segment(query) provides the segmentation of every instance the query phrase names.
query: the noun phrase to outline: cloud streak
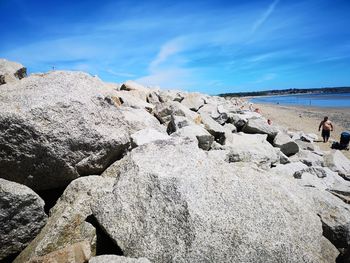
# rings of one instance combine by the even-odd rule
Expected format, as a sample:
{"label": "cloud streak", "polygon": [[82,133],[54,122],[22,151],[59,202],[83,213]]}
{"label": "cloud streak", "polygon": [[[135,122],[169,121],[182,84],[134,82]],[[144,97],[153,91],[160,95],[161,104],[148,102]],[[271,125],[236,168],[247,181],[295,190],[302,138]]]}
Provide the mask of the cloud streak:
{"label": "cloud streak", "polygon": [[274,12],[277,5],[279,1],[280,0],[274,0],[265,11],[261,16],[254,24],[252,29],[252,33],[255,33],[265,22],[272,14]]}

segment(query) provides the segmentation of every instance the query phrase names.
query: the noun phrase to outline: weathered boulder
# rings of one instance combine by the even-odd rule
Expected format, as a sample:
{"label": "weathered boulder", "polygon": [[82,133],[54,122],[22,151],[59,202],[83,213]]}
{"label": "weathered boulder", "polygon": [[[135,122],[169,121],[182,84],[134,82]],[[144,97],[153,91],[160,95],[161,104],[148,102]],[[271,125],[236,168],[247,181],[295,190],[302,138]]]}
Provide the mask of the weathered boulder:
{"label": "weathered boulder", "polygon": [[317,154],[307,150],[300,150],[299,152],[289,158],[292,162],[299,162],[299,161],[307,165],[308,166],[324,166],[324,161],[323,157]]}
{"label": "weathered boulder", "polygon": [[171,116],[171,120],[168,124],[167,129],[167,133],[169,134],[173,133],[182,128],[191,125],[192,125],[196,124],[187,118],[183,116],[179,116],[173,115]]}
{"label": "weathered boulder", "polygon": [[200,116],[205,129],[212,135],[213,135],[216,141],[221,144],[225,144],[226,139],[228,131],[222,126],[218,123],[211,117],[208,115],[204,113],[203,112]]}
{"label": "weathered boulder", "polygon": [[146,102],[148,96],[151,91],[150,89],[145,87],[138,83],[129,80],[122,84],[120,88],[121,91],[128,91],[131,96],[132,94],[132,96],[140,99]]}
{"label": "weathered boulder", "polygon": [[209,152],[199,150],[193,142],[187,140],[177,141],[155,142],[136,148],[125,157],[122,166],[116,162],[116,174],[118,178],[113,186],[114,191],[102,197],[93,206],[93,213],[98,221],[127,257],[145,257],[154,262],[283,262],[287,259],[291,262],[334,262],[338,252],[331,243],[322,236],[322,227],[318,216],[312,212],[312,208],[307,199],[302,198],[301,190],[291,181],[244,166],[226,163],[218,158],[208,158]]}
{"label": "weathered boulder", "polygon": [[232,138],[226,142],[225,149],[230,150],[226,157],[227,162],[241,162],[252,163],[256,164],[261,167],[266,169],[271,167],[271,166],[279,161],[279,156],[276,150],[266,140],[267,135],[259,134],[248,134],[240,133],[236,134],[232,134]]}
{"label": "weathered boulder", "polygon": [[329,240],[339,249],[343,249],[348,250],[350,247],[350,210],[349,205],[346,204],[338,198],[330,193],[313,188],[308,188],[304,189],[308,195],[313,199],[314,204],[314,208],[322,221],[323,231],[324,236]]}
{"label": "weathered boulder", "polygon": [[50,216],[45,226],[39,234],[21,253],[14,262],[19,263],[26,262],[32,258],[43,256],[60,249],[86,240],[91,246],[91,254],[95,256],[96,242],[96,229],[90,223],[86,222],[87,218],[92,214],[91,206],[97,199],[111,191],[115,179],[110,177],[92,176],[77,178],[66,189],[54,207],[50,211]]}
{"label": "weathered boulder", "polygon": [[281,152],[283,152],[286,156],[290,156],[295,154],[299,151],[299,147],[297,143],[296,143],[286,134],[282,132],[278,132],[273,141],[273,145],[276,147],[280,148]]}
{"label": "weathered boulder", "polygon": [[[1,109],[0,114],[0,177],[24,184],[34,189],[49,189],[67,185],[72,180],[82,175],[99,174],[107,167],[122,156],[129,143],[129,134],[135,131],[130,128],[125,118],[122,110],[109,100],[104,99],[114,94],[110,89],[105,89],[102,81],[85,73],[56,71],[45,74],[32,75],[18,82],[2,87],[0,98]],[[152,118],[157,121],[152,115],[143,110]]]}
{"label": "weathered boulder", "polygon": [[27,75],[25,67],[19,63],[6,60],[7,59],[0,59],[0,85],[16,81],[23,78]]}
{"label": "weathered boulder", "polygon": [[242,131],[246,133],[253,134],[267,134],[269,139],[272,141],[277,134],[278,133],[278,129],[274,126],[273,125],[269,125],[265,119],[261,118],[250,118],[247,122],[245,126],[243,127]]}
{"label": "weathered boulder", "polygon": [[184,98],[183,92],[174,90],[160,90],[159,93],[160,102],[167,102],[174,101],[181,102]]}
{"label": "weathered boulder", "polygon": [[143,100],[138,97],[133,96],[130,92],[123,90],[121,91],[117,91],[116,94],[117,95],[121,103],[120,104],[124,106],[139,109],[145,109],[149,111],[151,111],[153,110],[155,106]]}
{"label": "weathered boulder", "polygon": [[176,136],[187,137],[193,139],[194,141],[198,141],[198,147],[204,150],[208,151],[211,147],[211,146],[214,141],[214,136],[213,136],[201,126],[197,125],[188,125],[176,131],[178,132],[173,133],[172,136]]}
{"label": "weathered boulder", "polygon": [[29,243],[39,232],[46,222],[47,217],[44,211],[44,202],[37,194],[27,187],[14,182],[8,181],[0,178],[0,256],[0,261],[9,255],[17,253],[24,249]]}
{"label": "weathered boulder", "polygon": [[102,256],[97,256],[90,259],[89,262],[90,263],[152,263],[146,258],[131,258],[122,256],[110,255],[100,255]]}
{"label": "weathered boulder", "polygon": [[332,151],[331,153],[325,155],[324,158],[324,165],[328,167],[332,170],[336,172],[347,180],[350,180],[350,160],[341,153],[341,151],[337,150],[336,151]]}
{"label": "weathered boulder", "polygon": [[301,162],[290,162],[292,163],[283,164],[279,164],[272,168],[271,171],[281,176],[292,177],[296,172],[301,171],[307,168],[308,166]]}
{"label": "weathered boulder", "polygon": [[184,94],[184,98],[181,102],[181,104],[182,104],[188,108],[193,111],[198,111],[205,103],[205,99],[203,95],[204,94],[196,93],[186,93]]}
{"label": "weathered boulder", "polygon": [[40,257],[35,257],[25,262],[30,263],[57,263],[61,262],[70,263],[84,263],[88,262],[91,257],[91,249],[90,245],[87,241],[83,241],[78,243],[77,243],[67,246],[63,248]]}
{"label": "weathered boulder", "polygon": [[168,101],[168,102],[157,104],[155,109],[154,110],[154,114],[159,121],[160,123],[164,123],[168,124],[171,120],[172,115],[173,116],[183,116],[197,124],[201,123],[201,119],[200,115],[190,110],[186,107],[180,103],[176,101]]}
{"label": "weathered boulder", "polygon": [[304,141],[300,139],[295,139],[297,140],[293,140],[299,147],[300,150],[304,150],[313,151],[315,150],[315,145],[313,143]]}
{"label": "weathered boulder", "polygon": [[146,129],[141,130],[131,135],[131,143],[133,147],[135,147],[148,143],[158,140],[166,140],[170,139],[170,136],[167,135],[156,130],[150,128],[146,128]]}

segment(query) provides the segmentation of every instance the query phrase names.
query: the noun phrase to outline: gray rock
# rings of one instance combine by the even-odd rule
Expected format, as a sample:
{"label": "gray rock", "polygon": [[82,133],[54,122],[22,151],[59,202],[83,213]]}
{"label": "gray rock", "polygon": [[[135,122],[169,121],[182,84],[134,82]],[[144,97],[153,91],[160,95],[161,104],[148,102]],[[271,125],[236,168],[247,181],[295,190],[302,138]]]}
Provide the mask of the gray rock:
{"label": "gray rock", "polygon": [[68,186],[54,207],[50,211],[50,216],[45,226],[36,238],[21,253],[16,259],[15,263],[27,262],[31,258],[42,256],[78,242],[86,241],[91,245],[92,249],[91,254],[95,256],[96,238],[96,231],[94,227],[85,221],[88,216],[92,214],[91,205],[97,200],[112,190],[115,178],[96,176],[89,176],[76,179]]}
{"label": "gray rock", "polygon": [[102,256],[97,256],[90,259],[89,262],[90,263],[152,263],[146,258],[131,258],[122,256],[110,255],[100,255]]}
{"label": "gray rock", "polygon": [[[136,131],[128,126],[122,110],[117,107],[114,102],[106,98],[113,96],[113,90],[105,88],[103,82],[96,78],[84,73],[55,71],[50,73],[33,75],[10,85],[6,85],[1,89],[0,100],[1,107],[0,118],[0,177],[21,183],[37,190],[55,188],[66,185],[72,180],[82,175],[99,174],[113,162],[121,157],[129,143],[129,134]],[[156,121],[155,117],[145,112]]]}
{"label": "gray rock", "polygon": [[197,93],[186,93],[188,94],[184,94],[184,98],[181,102],[181,104],[182,104],[191,110],[196,111],[197,111],[205,104],[205,100],[203,94]]}
{"label": "gray rock", "polygon": [[174,101],[181,102],[184,98],[183,92],[174,90],[160,90],[159,93],[160,102],[169,102]]}
{"label": "gray rock", "polygon": [[315,145],[313,143],[304,141],[300,139],[296,139],[298,140],[294,140],[297,145],[298,145],[301,150],[315,151]]}
{"label": "gray rock", "polygon": [[128,91],[123,90],[121,91],[117,91],[116,94],[119,98],[121,102],[122,105],[128,107],[139,109],[145,109],[149,111],[151,111],[153,110],[155,106],[145,101],[138,97],[134,96]]}
{"label": "gray rock", "polygon": [[179,116],[173,115],[172,117],[171,115],[171,120],[168,125],[167,128],[167,133],[170,134],[175,132],[182,128],[190,125],[194,125],[194,122],[193,122],[187,118],[183,116]]}
{"label": "gray rock", "polygon": [[277,153],[279,157],[280,164],[286,164],[291,162],[289,159],[283,152],[279,151],[277,152],[279,153]]}
{"label": "gray rock", "polygon": [[324,165],[328,167],[332,170],[336,172],[340,175],[346,179],[350,180],[350,160],[345,156],[338,150],[334,151],[330,153],[325,155],[324,158]]}
{"label": "gray rock", "polygon": [[323,157],[310,151],[305,150],[301,150],[296,154],[294,155],[289,158],[292,162],[299,162],[299,161],[307,165],[308,166],[324,166],[324,161]]}
{"label": "gray rock", "polygon": [[211,146],[214,141],[214,137],[207,131],[202,127],[198,125],[190,125],[182,128],[177,131],[172,135],[186,137],[193,139],[194,141],[198,141],[198,147],[204,150],[208,151],[211,147]]}
{"label": "gray rock", "polygon": [[271,168],[271,166],[279,161],[279,156],[276,151],[266,140],[267,135],[257,134],[249,134],[240,133],[236,134],[232,134],[232,138],[226,142],[225,149],[229,150],[226,159],[229,162],[240,162],[253,163],[265,169]]}
{"label": "gray rock", "polygon": [[25,67],[19,63],[6,60],[7,59],[0,59],[0,85],[7,84],[5,83],[10,83],[23,78],[27,75]]}
{"label": "gray rock", "polygon": [[322,222],[323,229],[324,235],[328,239],[338,248],[349,248],[350,244],[350,210],[349,206],[336,197],[330,193],[312,188],[305,189],[309,196],[313,199],[314,203],[314,208],[319,216]]}
{"label": "gray rock", "polygon": [[131,135],[131,143],[133,147],[137,147],[144,144],[159,140],[166,140],[170,139],[170,136],[167,135],[156,130],[150,128],[146,128],[146,129],[141,130]]}
{"label": "gray rock", "polygon": [[265,119],[261,118],[253,118],[249,119],[245,126],[244,126],[242,131],[246,133],[253,134],[267,134],[269,139],[272,141],[277,134],[278,133],[278,129],[274,126],[273,125],[269,125]]}
{"label": "gray rock", "polygon": [[29,243],[39,232],[46,222],[47,217],[44,211],[44,202],[37,194],[27,187],[14,182],[8,181],[0,178],[0,237],[0,261],[11,254],[17,253],[24,249]]}
{"label": "gray rock", "polygon": [[298,144],[293,141],[287,134],[280,132],[278,132],[273,141],[273,145],[276,147],[280,148],[281,152],[283,152],[286,156],[290,156],[295,154],[299,151],[299,147]]}
{"label": "gray rock", "polygon": [[168,101],[168,102],[157,104],[155,109],[154,110],[154,114],[158,120],[162,123],[168,124],[171,120],[172,115],[173,116],[182,116],[197,124],[201,123],[201,119],[200,115],[190,110],[186,107],[180,103],[176,101]]}
{"label": "gray rock", "polygon": [[222,126],[218,123],[211,117],[208,115],[204,113],[203,112],[200,116],[205,129],[212,135],[213,135],[216,141],[221,144],[225,144],[226,138],[227,137],[226,134],[228,131]]}
{"label": "gray rock", "polygon": [[148,96],[151,91],[150,89],[145,87],[138,83],[129,80],[121,85],[120,90],[123,91],[128,91],[131,96],[136,97],[146,102]]}
{"label": "gray rock", "polygon": [[136,148],[126,156],[123,165],[115,164],[120,171],[112,193],[103,196],[93,207],[93,213],[98,221],[127,257],[146,257],[154,262],[281,262],[287,261],[292,262],[334,262],[338,252],[322,235],[322,227],[318,216],[312,212],[312,206],[307,199],[302,198],[301,190],[288,180],[243,166],[226,163],[217,159],[208,158],[208,152],[201,151],[190,141],[175,141],[164,143],[156,142]]}

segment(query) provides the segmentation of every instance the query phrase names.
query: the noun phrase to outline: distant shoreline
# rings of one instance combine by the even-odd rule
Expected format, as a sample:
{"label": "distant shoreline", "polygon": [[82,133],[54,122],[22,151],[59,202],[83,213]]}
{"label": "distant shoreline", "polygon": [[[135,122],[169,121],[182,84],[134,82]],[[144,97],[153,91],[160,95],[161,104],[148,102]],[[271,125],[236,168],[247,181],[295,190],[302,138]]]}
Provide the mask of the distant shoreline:
{"label": "distant shoreline", "polygon": [[[302,106],[289,105],[291,106],[272,104],[262,104],[256,103],[253,107],[259,108],[263,116],[268,119],[271,119],[273,124],[279,125],[295,131],[303,131],[307,133],[316,133],[320,138],[320,132],[317,130],[320,122],[324,116],[328,116],[333,123],[335,128],[335,131],[331,133],[331,140],[339,141],[340,133],[344,131],[350,131],[350,112],[348,108],[326,108]],[[325,144],[321,142],[316,144],[324,151],[331,150],[330,146],[331,142]],[[349,158],[350,158],[350,151],[341,151]]]}

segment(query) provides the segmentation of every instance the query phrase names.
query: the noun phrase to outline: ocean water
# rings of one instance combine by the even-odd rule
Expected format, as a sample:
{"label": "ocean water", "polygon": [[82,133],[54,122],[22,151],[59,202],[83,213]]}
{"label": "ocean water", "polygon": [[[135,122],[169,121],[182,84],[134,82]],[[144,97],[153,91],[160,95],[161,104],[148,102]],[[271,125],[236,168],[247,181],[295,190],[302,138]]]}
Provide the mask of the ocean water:
{"label": "ocean water", "polygon": [[272,104],[288,105],[301,106],[305,106],[339,108],[350,108],[350,93],[322,93],[318,94],[299,94],[274,96],[262,97],[258,97],[250,99],[251,103]]}

